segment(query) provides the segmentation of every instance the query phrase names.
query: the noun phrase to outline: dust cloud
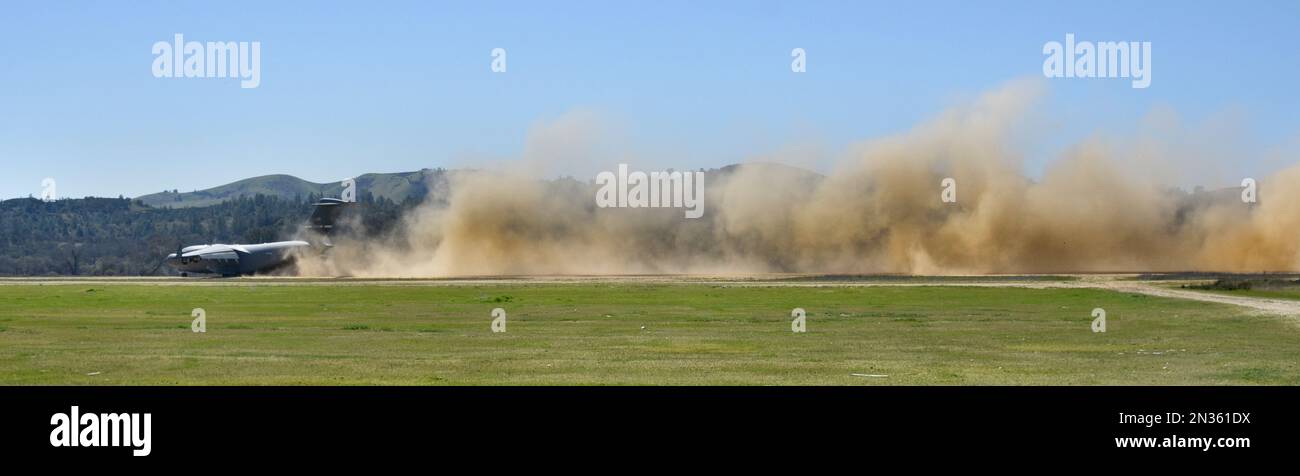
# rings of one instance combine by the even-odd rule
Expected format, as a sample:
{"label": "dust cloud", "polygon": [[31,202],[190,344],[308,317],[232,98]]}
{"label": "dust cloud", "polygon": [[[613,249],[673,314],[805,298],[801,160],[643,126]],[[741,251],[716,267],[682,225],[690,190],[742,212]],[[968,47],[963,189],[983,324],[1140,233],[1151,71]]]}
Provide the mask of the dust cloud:
{"label": "dust cloud", "polygon": [[[1294,164],[1258,181],[1256,204],[1241,201],[1240,176],[1197,177],[1216,190],[1191,192],[1170,181],[1174,170],[1228,168],[1236,158],[1231,150],[1196,159],[1188,145],[1163,143],[1147,136],[1126,144],[1095,137],[1073,146],[1048,164],[1038,179],[1028,177],[1015,137],[1044,91],[1043,81],[1013,81],[964,105],[953,108],[905,133],[863,142],[846,154],[826,175],[762,161],[706,171],[705,214],[701,219],[685,219],[680,208],[597,208],[592,177],[547,179],[548,164],[566,164],[572,155],[590,163],[609,150],[587,135],[592,116],[542,128],[542,137],[530,137],[524,158],[488,171],[461,170],[450,174],[450,195],[418,207],[406,216],[400,233],[378,242],[341,239],[329,259],[300,266],[305,275],[401,276],[416,277],[556,274],[761,273],[765,272],[951,274],[1176,271],[1300,271],[1300,167]],[[955,203],[941,201],[942,181],[950,177],[956,181]],[[638,160],[627,152],[615,160]],[[1158,121],[1169,113],[1162,111],[1152,115]]]}

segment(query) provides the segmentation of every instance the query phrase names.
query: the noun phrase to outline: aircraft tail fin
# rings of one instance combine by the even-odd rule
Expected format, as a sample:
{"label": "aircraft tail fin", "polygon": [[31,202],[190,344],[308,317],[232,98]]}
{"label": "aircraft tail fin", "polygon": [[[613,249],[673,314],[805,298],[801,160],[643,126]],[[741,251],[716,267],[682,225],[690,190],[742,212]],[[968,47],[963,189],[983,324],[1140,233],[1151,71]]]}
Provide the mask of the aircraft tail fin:
{"label": "aircraft tail fin", "polygon": [[315,210],[311,216],[306,228],[326,236],[330,235],[334,232],[338,219],[346,207],[354,203],[334,198],[323,198],[314,204]]}

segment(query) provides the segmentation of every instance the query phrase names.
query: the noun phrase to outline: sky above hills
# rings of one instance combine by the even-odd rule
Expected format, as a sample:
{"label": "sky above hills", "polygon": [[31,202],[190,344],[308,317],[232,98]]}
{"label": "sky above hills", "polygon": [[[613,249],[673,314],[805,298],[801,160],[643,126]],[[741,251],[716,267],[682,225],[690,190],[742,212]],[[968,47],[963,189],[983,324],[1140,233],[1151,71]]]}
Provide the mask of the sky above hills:
{"label": "sky above hills", "polygon": [[[284,173],[321,183],[367,173],[487,165],[537,152],[574,157],[574,167],[561,166],[545,173],[583,175],[582,156],[595,155],[676,167],[715,167],[761,157],[812,156],[804,165],[819,170],[860,141],[903,132],[950,107],[1019,78],[1037,78],[1046,90],[1022,146],[1030,176],[1069,145],[1098,134],[1123,138],[1150,123],[1173,124],[1181,135],[1237,144],[1217,159],[1245,174],[1275,170],[1277,156],[1300,157],[1300,102],[1294,88],[1300,72],[1300,2],[973,2],[959,1],[875,2],[672,1],[664,2],[8,2],[0,26],[0,199],[40,194],[42,178],[56,178],[59,196],[137,196],[171,189],[198,190],[257,175]],[[1067,32],[1087,41],[1151,41],[1152,85],[1135,90],[1126,79],[1044,79],[1044,43],[1064,40]],[[237,79],[155,78],[153,46],[179,34],[192,41],[260,42],[260,85],[242,89]],[[807,73],[791,73],[792,48],[807,51]],[[492,72],[493,48],[506,49],[507,71]]]}

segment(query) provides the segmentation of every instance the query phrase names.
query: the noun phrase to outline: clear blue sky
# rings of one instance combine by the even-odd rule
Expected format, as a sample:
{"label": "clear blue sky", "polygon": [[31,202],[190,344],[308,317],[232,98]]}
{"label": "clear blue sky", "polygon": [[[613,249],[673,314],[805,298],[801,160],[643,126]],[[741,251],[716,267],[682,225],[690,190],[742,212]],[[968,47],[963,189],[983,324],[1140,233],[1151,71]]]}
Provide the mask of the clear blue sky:
{"label": "clear blue sky", "polygon": [[[167,189],[196,190],[255,175],[283,173],[326,182],[354,175],[457,165],[459,157],[516,157],[530,126],[585,108],[617,119],[632,142],[659,146],[698,166],[719,166],[810,139],[834,151],[856,141],[907,129],[957,102],[1019,77],[1041,76],[1043,44],[1073,32],[1082,39],[1152,41],[1153,86],[1134,90],[1124,80],[1048,81],[1047,113],[1071,119],[1054,143],[1065,144],[1098,130],[1125,131],[1154,106],[1168,106],[1190,124],[1229,110],[1240,116],[1249,142],[1264,145],[1292,142],[1299,132],[1300,2],[1147,2],[819,1],[353,2],[5,1],[0,22],[0,197],[39,196],[41,178],[55,177],[61,196],[135,196]],[[197,41],[261,41],[261,87],[241,90],[235,80],[161,80],[150,75],[151,46],[178,33]],[[794,46],[808,50],[808,73],[795,76],[788,68]],[[490,50],[507,48],[509,73],[492,74]]]}

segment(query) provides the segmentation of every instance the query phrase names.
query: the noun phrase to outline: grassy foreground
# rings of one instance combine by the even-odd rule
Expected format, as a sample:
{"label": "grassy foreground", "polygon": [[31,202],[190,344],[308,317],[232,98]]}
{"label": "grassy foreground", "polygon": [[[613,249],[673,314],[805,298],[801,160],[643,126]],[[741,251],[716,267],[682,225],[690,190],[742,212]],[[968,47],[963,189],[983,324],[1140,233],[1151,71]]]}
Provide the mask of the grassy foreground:
{"label": "grassy foreground", "polygon": [[[1300,384],[1300,327],[1281,318],[1248,314],[1235,307],[1094,290],[913,286],[867,287],[731,287],[709,284],[613,284],[607,283],[467,285],[273,285],[236,283],[216,286],[160,286],[125,284],[0,286],[0,384],[253,384],[324,385],[347,384],[827,384],[831,385],[1112,384]],[[789,315],[795,306],[808,310],[807,334],[792,334]],[[1109,332],[1094,335],[1089,327],[1094,306],[1107,310]],[[498,306],[507,310],[508,333],[492,334],[490,311]],[[207,333],[190,331],[192,308],[206,309]]]}

